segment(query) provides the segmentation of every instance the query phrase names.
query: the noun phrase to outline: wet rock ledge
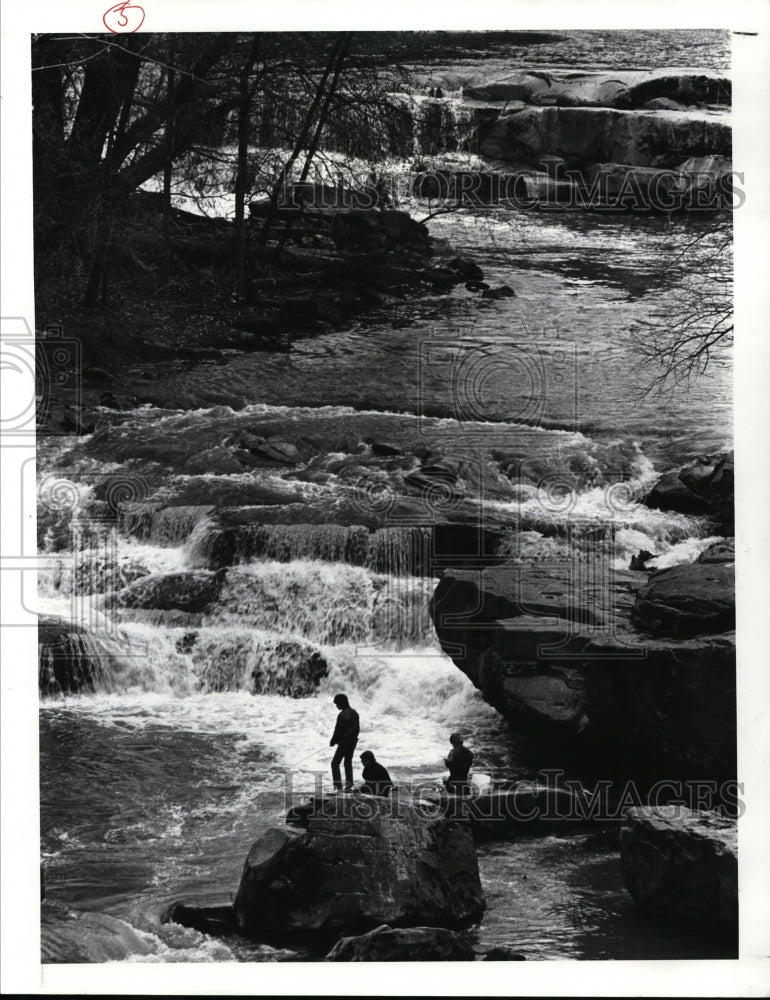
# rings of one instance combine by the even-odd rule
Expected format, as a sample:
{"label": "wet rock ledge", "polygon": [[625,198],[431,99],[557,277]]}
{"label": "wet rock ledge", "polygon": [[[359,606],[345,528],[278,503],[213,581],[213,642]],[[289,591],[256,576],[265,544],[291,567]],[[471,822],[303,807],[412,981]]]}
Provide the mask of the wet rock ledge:
{"label": "wet rock ledge", "polygon": [[446,569],[432,598],[431,615],[443,649],[509,723],[545,751],[561,742],[571,751],[585,751],[619,776],[651,779],[679,777],[732,780],[736,772],[735,637],[734,564],[705,562],[661,570],[649,578],[643,572],[588,573],[584,564],[529,564],[513,560],[487,569]]}

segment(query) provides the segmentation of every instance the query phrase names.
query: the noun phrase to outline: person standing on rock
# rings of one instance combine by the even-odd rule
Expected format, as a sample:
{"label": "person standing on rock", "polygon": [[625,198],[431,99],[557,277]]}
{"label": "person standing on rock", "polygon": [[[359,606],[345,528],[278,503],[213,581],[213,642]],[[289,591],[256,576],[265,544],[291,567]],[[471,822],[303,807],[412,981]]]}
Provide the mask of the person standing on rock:
{"label": "person standing on rock", "polygon": [[468,780],[469,772],[473,762],[473,754],[464,744],[462,736],[458,733],[454,733],[449,737],[452,748],[445,759],[445,764],[449,770],[449,777],[445,779],[444,783],[448,793],[452,795],[465,796],[471,794],[471,788]]}
{"label": "person standing on rock", "polygon": [[334,786],[335,790],[343,790],[340,769],[340,763],[344,761],[345,775],[345,791],[353,791],[353,769],[352,760],[359,736],[360,725],[358,713],[350,706],[347,696],[343,694],[337,694],[333,700],[339,711],[334,732],[330,741],[330,746],[338,746],[331,762],[331,768]]}
{"label": "person standing on rock", "polygon": [[382,797],[390,796],[392,788],[392,781],[386,768],[376,760],[373,752],[366,750],[359,756],[363,766],[362,775],[365,783],[358,790],[363,794],[367,794]]}

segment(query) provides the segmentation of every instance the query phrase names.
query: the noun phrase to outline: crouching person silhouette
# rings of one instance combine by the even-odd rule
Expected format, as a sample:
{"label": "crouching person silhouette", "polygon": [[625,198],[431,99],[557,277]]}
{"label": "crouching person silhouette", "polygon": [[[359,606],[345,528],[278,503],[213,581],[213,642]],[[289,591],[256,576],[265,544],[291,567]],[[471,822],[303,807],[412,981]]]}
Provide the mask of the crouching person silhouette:
{"label": "crouching person silhouette", "polygon": [[343,694],[337,694],[333,700],[339,711],[335,728],[329,745],[337,747],[331,763],[332,778],[335,790],[339,791],[343,790],[340,768],[340,763],[344,762],[345,776],[345,791],[353,791],[353,767],[352,760],[359,736],[360,724],[358,713],[350,706],[347,696]]}
{"label": "crouching person silhouette", "polygon": [[389,797],[393,788],[390,776],[386,768],[376,760],[374,754],[368,750],[359,755],[363,768],[362,774],[364,782],[358,789],[360,793],[383,797]]}

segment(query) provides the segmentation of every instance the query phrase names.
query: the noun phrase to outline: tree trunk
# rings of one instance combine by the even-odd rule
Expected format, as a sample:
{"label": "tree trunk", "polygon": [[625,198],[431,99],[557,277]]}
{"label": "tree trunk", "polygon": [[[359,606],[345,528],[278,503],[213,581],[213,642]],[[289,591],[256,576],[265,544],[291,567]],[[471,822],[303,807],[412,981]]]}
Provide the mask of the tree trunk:
{"label": "tree trunk", "polygon": [[249,87],[249,79],[258,56],[260,37],[257,33],[254,37],[249,57],[242,68],[239,77],[238,134],[237,169],[235,188],[235,214],[233,259],[238,287],[242,287],[245,275],[245,200],[248,183],[248,146],[250,131],[251,91]]}
{"label": "tree trunk", "polygon": [[174,93],[176,78],[174,63],[176,53],[175,38],[171,35],[169,41],[168,59],[169,65],[167,70],[166,89],[167,117],[164,132],[164,142],[165,158],[163,174],[163,235],[167,254],[169,250],[171,215],[171,186],[174,157]]}

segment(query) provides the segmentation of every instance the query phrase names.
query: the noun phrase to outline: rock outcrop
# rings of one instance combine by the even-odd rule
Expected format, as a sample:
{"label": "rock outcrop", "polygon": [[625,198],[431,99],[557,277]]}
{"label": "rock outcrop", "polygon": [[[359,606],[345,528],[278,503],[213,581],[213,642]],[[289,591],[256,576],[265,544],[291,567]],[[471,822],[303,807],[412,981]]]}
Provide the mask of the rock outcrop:
{"label": "rock outcrop", "polygon": [[735,629],[735,594],[734,563],[725,562],[709,563],[704,561],[689,565],[674,566],[654,573],[638,593],[632,613],[632,621],[639,629],[661,635],[684,636],[731,631]]}
{"label": "rock outcrop", "polygon": [[544,157],[553,156],[563,159],[568,167],[579,168],[598,163],[608,163],[673,168],[688,158],[712,155],[731,156],[731,125],[722,117],[714,117],[701,112],[649,111],[643,112],[591,107],[527,107],[514,113],[505,113],[481,125],[479,147],[481,155],[495,160],[540,166]]}
{"label": "rock outcrop", "polygon": [[409,802],[365,796],[342,796],[317,800],[304,832],[289,827],[272,829],[260,838],[249,851],[234,907],[240,930],[248,934],[308,931],[345,934],[383,925],[457,927],[479,919],[485,907],[471,831],[465,823],[427,816]]}
{"label": "rock outcrop", "polygon": [[[601,758],[607,766],[626,776],[730,778],[735,776],[735,632],[716,630],[729,627],[725,610],[733,599],[729,567],[718,567],[703,565],[686,568],[691,588],[701,573],[704,598],[699,613],[693,601],[687,636],[662,635],[639,627],[654,624],[644,610],[672,571],[657,574],[636,612],[637,593],[648,582],[644,572],[589,573],[581,563],[574,566],[508,562],[482,570],[447,569],[434,592],[430,613],[443,649],[513,726],[527,729],[532,741],[548,748],[556,738]],[[693,624],[699,619],[705,631],[698,633]]]}
{"label": "rock outcrop", "polygon": [[327,955],[325,960],[331,962],[398,961],[472,961],[476,958],[470,942],[455,932],[445,928],[423,927],[396,929],[383,925],[364,935],[342,938]]}
{"label": "rock outcrop", "polygon": [[644,108],[651,100],[661,100],[683,106],[707,104],[729,106],[731,99],[731,81],[724,77],[699,71],[663,69],[651,71],[615,70],[611,72],[537,71],[519,70],[493,81],[472,83],[464,88],[464,95],[474,101],[488,102],[493,101],[506,102],[517,101],[540,106],[579,107],[598,107],[623,109]]}
{"label": "rock outcrop", "polygon": [[634,899],[647,910],[733,930],[737,935],[738,905],[737,827],[735,821],[711,812],[697,812],[681,806],[671,805],[659,807],[640,807],[629,809],[620,836],[621,861],[625,884]]}

